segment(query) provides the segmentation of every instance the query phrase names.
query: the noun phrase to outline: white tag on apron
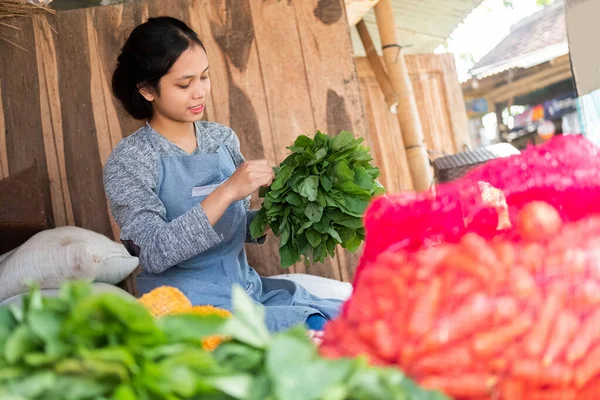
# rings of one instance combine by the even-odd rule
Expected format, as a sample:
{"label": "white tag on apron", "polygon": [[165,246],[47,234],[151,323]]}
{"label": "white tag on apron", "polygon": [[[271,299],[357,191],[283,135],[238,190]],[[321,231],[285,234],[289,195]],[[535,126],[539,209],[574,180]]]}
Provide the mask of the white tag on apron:
{"label": "white tag on apron", "polygon": [[206,196],[210,194],[221,185],[219,184],[213,184],[215,185],[210,185],[198,187],[194,187],[192,190],[192,197]]}
{"label": "white tag on apron", "polygon": [[203,186],[193,187],[192,192],[192,197],[208,196],[210,194],[220,186],[227,181],[227,179],[219,184],[215,184]]}

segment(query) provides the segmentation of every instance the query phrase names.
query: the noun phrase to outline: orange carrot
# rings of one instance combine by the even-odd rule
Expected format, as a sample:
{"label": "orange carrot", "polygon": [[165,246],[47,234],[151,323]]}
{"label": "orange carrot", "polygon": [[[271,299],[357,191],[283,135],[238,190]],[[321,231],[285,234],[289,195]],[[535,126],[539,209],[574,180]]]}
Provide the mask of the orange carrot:
{"label": "orange carrot", "polygon": [[507,370],[509,366],[508,361],[507,359],[501,356],[498,357],[490,359],[488,363],[487,364],[487,368],[488,368],[490,372],[497,374],[503,373]]}
{"label": "orange carrot", "polygon": [[477,279],[473,278],[464,278],[459,280],[450,290],[450,298],[453,298],[465,296],[475,293],[481,286]]}
{"label": "orange carrot", "polygon": [[499,261],[494,251],[485,239],[474,233],[468,233],[462,237],[460,245],[467,254],[479,262],[479,263],[495,270],[499,263]]}
{"label": "orange carrot", "polygon": [[600,399],[600,380],[596,379],[589,382],[578,394],[577,400],[596,400]]}
{"label": "orange carrot", "polygon": [[468,368],[472,366],[473,360],[469,348],[465,345],[459,345],[440,352],[427,355],[414,361],[411,368],[416,373],[420,375],[429,375],[443,373],[449,370],[456,371],[460,371]]}
{"label": "orange carrot", "polygon": [[424,349],[434,349],[446,344],[463,338],[479,330],[488,322],[493,311],[491,302],[488,296],[480,293],[471,297],[468,302],[451,315],[441,318],[433,332],[424,339]]}
{"label": "orange carrot", "polygon": [[588,384],[592,378],[597,377],[600,372],[600,345],[597,345],[587,354],[585,359],[575,368],[575,383],[578,388],[582,388]]}
{"label": "orange carrot", "polygon": [[570,306],[577,312],[583,315],[595,310],[600,304],[600,286],[595,280],[588,280],[575,286],[574,294],[570,300]]}
{"label": "orange carrot", "polygon": [[416,299],[415,305],[412,311],[412,316],[409,323],[409,332],[412,337],[419,337],[429,332],[432,328],[434,322],[437,317],[441,297],[442,279],[437,276],[429,285],[425,292],[420,297]]}
{"label": "orange carrot", "polygon": [[466,275],[475,277],[479,279],[483,282],[487,282],[490,280],[491,274],[490,270],[485,268],[486,267],[469,255],[464,253],[458,248],[454,248],[445,258],[443,264],[447,269],[465,274]]}
{"label": "orange carrot", "polygon": [[499,388],[500,396],[500,400],[525,400],[525,387],[524,383],[518,380],[510,378],[501,383]]}
{"label": "orange carrot", "polygon": [[531,357],[537,357],[541,355],[544,350],[551,326],[553,325],[554,321],[562,306],[562,293],[558,292],[551,292],[548,296],[544,305],[535,324],[526,337],[524,343],[525,350]]}
{"label": "orange carrot", "polygon": [[417,274],[424,268],[428,269],[430,273],[431,272],[436,272],[438,268],[446,256],[451,247],[447,245],[442,245],[435,247],[422,249],[414,255],[414,259],[417,264],[416,268]]}
{"label": "orange carrot", "polygon": [[539,272],[539,271],[543,265],[543,261],[546,257],[546,252],[544,248],[541,244],[537,243],[529,243],[523,246],[522,246],[519,252],[519,258],[520,264],[524,266],[528,271],[533,272]]}
{"label": "orange carrot", "polygon": [[519,306],[516,300],[513,297],[504,296],[497,298],[494,302],[496,308],[495,319],[498,322],[512,321],[516,318],[519,312]]}
{"label": "orange carrot", "polygon": [[584,320],[581,327],[575,335],[571,343],[567,348],[566,359],[568,363],[572,364],[580,360],[594,343],[600,339],[600,309],[598,309]]}
{"label": "orange carrot", "polygon": [[449,396],[454,397],[466,397],[489,396],[498,381],[498,379],[492,375],[484,374],[461,374],[454,376],[431,376],[423,378],[419,382],[423,387],[431,389],[437,389]]}
{"label": "orange carrot", "polygon": [[578,399],[578,395],[576,390],[572,389],[548,389],[546,390],[541,390],[527,393],[527,400],[574,400]]}
{"label": "orange carrot", "polygon": [[549,338],[548,344],[543,359],[543,365],[551,365],[561,354],[575,333],[579,325],[579,320],[570,310],[563,310],[558,316],[554,325],[553,331]]}
{"label": "orange carrot", "polygon": [[375,287],[371,287],[366,285],[361,285],[360,289],[356,289],[346,305],[346,314],[349,322],[352,323],[361,324],[372,320],[374,316],[372,310],[373,299],[375,298],[374,293]]}
{"label": "orange carrot", "polygon": [[516,252],[515,248],[512,244],[502,240],[503,241],[497,241],[492,244],[492,248],[493,248],[499,261],[504,267],[505,270],[513,267],[516,263]]}
{"label": "orange carrot", "polygon": [[529,298],[534,295],[537,290],[536,284],[533,278],[529,272],[522,267],[514,267],[510,272],[510,289],[512,294],[518,298]]}
{"label": "orange carrot", "polygon": [[477,354],[483,356],[488,356],[496,353],[506,347],[506,346],[529,330],[533,323],[532,319],[527,315],[518,317],[508,325],[482,333],[476,334],[474,340],[474,349]]}
{"label": "orange carrot", "polygon": [[512,375],[525,381],[528,381],[537,385],[566,386],[571,382],[573,375],[572,369],[563,364],[556,363],[546,367],[542,366],[538,361],[527,359],[518,359],[513,362],[512,369]]}
{"label": "orange carrot", "polygon": [[398,360],[398,365],[402,367],[408,367],[412,365],[414,361],[417,354],[416,345],[413,343],[404,343],[401,348],[401,352],[400,356]]}
{"label": "orange carrot", "polygon": [[387,324],[383,321],[379,320],[373,324],[373,335],[372,339],[377,350],[379,355],[384,359],[389,360],[396,360],[397,356],[397,351],[398,347],[395,336],[391,333],[389,328]]}

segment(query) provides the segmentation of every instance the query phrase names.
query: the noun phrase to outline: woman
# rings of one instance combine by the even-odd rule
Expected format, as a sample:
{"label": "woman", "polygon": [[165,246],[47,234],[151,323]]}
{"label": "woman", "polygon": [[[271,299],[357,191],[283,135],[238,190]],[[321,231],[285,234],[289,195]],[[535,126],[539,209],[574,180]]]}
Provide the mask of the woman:
{"label": "woman", "polygon": [[208,58],[204,46],[194,31],[181,21],[168,17],[152,18],[135,28],[122,49],[112,81],[113,91],[127,112],[134,118],[147,121],[143,127],[117,145],[104,167],[104,182],[112,213],[121,229],[121,238],[131,252],[139,257],[143,271],[137,279],[142,294],[162,285],[178,287],[195,304],[209,304],[231,310],[231,290],[234,285],[241,285],[254,300],[266,306],[267,325],[272,332],[303,322],[311,329],[322,329],[325,322],[338,313],[341,302],[314,297],[298,284],[288,280],[261,278],[247,263],[244,244],[249,242],[248,226],[257,211],[248,211],[250,195],[260,187],[270,185],[274,177],[273,171],[266,160],[245,161],[240,151],[239,139],[231,129],[219,124],[201,121],[211,87]]}

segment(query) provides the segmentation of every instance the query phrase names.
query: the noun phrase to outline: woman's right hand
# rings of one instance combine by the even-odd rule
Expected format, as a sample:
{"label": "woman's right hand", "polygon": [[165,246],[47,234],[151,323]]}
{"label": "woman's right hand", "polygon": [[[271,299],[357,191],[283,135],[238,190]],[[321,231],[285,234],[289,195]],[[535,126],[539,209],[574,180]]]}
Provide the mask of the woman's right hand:
{"label": "woman's right hand", "polygon": [[244,199],[253,193],[261,187],[265,187],[271,185],[275,177],[273,169],[270,165],[267,160],[251,160],[243,163],[223,185],[232,201],[236,201]]}

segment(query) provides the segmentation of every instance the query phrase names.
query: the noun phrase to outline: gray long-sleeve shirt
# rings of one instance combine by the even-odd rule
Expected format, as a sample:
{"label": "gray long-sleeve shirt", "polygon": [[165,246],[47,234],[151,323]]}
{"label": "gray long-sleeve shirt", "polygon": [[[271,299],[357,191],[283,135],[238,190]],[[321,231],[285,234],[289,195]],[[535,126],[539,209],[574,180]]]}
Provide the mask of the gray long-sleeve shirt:
{"label": "gray long-sleeve shirt", "polygon": [[[112,214],[121,229],[121,240],[133,243],[139,251],[140,264],[145,271],[152,273],[160,273],[218,244],[222,239],[214,230],[200,204],[196,205],[185,214],[167,223],[165,206],[158,196],[158,183],[161,157],[178,155],[183,157],[188,154],[154,130],[149,124],[145,124],[142,128],[120,142],[109,157],[104,167],[104,184]],[[220,142],[226,145],[237,167],[245,161],[241,153],[239,140],[233,130],[220,124],[201,121],[196,123],[197,148],[191,156],[216,152]],[[245,200],[249,225],[257,211],[249,211],[249,197]],[[247,232],[247,242],[253,242]]]}

